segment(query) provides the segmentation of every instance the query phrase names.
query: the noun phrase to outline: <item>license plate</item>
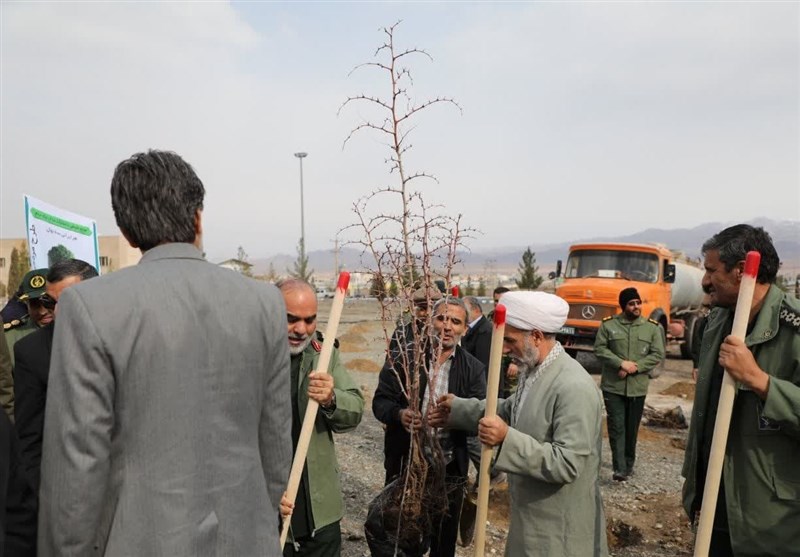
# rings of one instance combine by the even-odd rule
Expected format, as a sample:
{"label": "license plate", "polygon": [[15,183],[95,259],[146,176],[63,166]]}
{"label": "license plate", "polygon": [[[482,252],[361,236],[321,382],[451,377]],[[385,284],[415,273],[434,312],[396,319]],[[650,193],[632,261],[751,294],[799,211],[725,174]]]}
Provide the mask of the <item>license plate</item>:
{"label": "license plate", "polygon": [[575,333],[575,329],[574,327],[562,326],[559,332],[560,334],[569,335],[574,335]]}

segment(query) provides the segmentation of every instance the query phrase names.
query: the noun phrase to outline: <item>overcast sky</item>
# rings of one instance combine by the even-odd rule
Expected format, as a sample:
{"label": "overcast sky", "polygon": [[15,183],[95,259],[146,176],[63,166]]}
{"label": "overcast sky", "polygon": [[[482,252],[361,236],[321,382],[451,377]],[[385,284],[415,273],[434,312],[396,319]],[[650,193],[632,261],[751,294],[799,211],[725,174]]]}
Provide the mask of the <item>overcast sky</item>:
{"label": "overcast sky", "polygon": [[191,163],[206,186],[205,246],[211,260],[233,257],[239,244],[254,258],[293,252],[300,234],[299,168],[293,152],[308,151],[304,164],[307,250],[330,249],[337,229],[355,222],[352,201],[394,180],[383,161],[389,153],[376,135],[360,134],[342,150],[342,142],[366,111],[355,107],[336,115],[346,96],[364,93],[386,96],[388,83],[381,74],[366,69],[347,75],[356,64],[369,61],[384,38],[379,29],[402,19],[395,36],[399,47],[424,47],[435,60],[412,59],[415,101],[442,94],[457,99],[464,113],[441,105],[419,117],[406,163],[410,170],[433,172],[441,183],[424,186],[424,196],[483,232],[469,244],[474,249],[565,241],[598,235],[632,233],[648,227],[675,228],[764,217],[800,221],[800,5],[795,2],[360,4],[335,3],[2,3],[2,99],[0,188],[2,207],[1,237],[24,235],[23,193],[97,220],[100,234],[117,234],[108,189],[115,164],[136,152],[152,148],[175,150]]}

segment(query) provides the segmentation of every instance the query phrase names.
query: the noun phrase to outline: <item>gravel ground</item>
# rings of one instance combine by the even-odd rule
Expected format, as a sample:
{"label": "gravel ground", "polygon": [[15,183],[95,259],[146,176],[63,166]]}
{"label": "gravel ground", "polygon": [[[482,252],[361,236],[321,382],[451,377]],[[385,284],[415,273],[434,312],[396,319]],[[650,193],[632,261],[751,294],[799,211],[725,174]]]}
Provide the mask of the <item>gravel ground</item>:
{"label": "gravel ground", "polygon": [[[643,426],[640,431],[635,475],[623,483],[611,481],[610,453],[604,444],[601,485],[608,524],[611,554],[620,557],[674,557],[690,555],[692,536],[680,504],[681,470],[686,430],[659,429]],[[343,557],[365,557],[370,555],[364,536],[363,529],[368,503],[383,487],[383,428],[371,413],[371,401],[378,379],[377,369],[383,360],[383,335],[375,306],[364,302],[348,301],[338,332],[343,360],[348,365],[355,381],[362,387],[367,403],[362,422],[356,431],[335,437],[342,479],[346,512],[342,522],[343,538]],[[673,356],[667,360],[665,373],[651,384],[648,404],[653,399],[660,409],[680,405],[689,416],[691,400],[658,394],[675,383],[689,381],[690,363]],[[506,546],[508,497],[503,485],[493,493],[491,500],[486,553],[502,555]],[[473,547],[457,547],[457,556],[473,556]],[[328,315],[324,302],[320,308],[320,316]]]}

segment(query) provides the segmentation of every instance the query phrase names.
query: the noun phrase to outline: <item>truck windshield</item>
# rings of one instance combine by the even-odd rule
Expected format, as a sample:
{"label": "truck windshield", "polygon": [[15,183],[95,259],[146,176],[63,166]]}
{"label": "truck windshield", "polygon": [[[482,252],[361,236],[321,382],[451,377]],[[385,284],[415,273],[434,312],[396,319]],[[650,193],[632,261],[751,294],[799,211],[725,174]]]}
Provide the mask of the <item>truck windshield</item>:
{"label": "truck windshield", "polygon": [[572,252],[568,259],[565,274],[565,278],[579,278],[590,277],[613,278],[643,282],[654,283],[658,281],[658,256],[654,254],[628,251],[606,250],[583,250]]}

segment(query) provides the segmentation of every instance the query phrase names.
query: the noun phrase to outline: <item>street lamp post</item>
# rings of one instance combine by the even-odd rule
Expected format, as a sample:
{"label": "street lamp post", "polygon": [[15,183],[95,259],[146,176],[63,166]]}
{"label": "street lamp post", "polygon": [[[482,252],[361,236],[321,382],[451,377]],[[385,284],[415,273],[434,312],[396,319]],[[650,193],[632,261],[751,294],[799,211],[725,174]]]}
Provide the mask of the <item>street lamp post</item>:
{"label": "street lamp post", "polygon": [[300,171],[300,194],[301,216],[301,235],[300,242],[301,252],[300,254],[301,260],[305,260],[305,246],[304,223],[304,206],[303,183],[303,158],[307,157],[308,153],[304,152],[298,152],[293,155],[299,159]]}

